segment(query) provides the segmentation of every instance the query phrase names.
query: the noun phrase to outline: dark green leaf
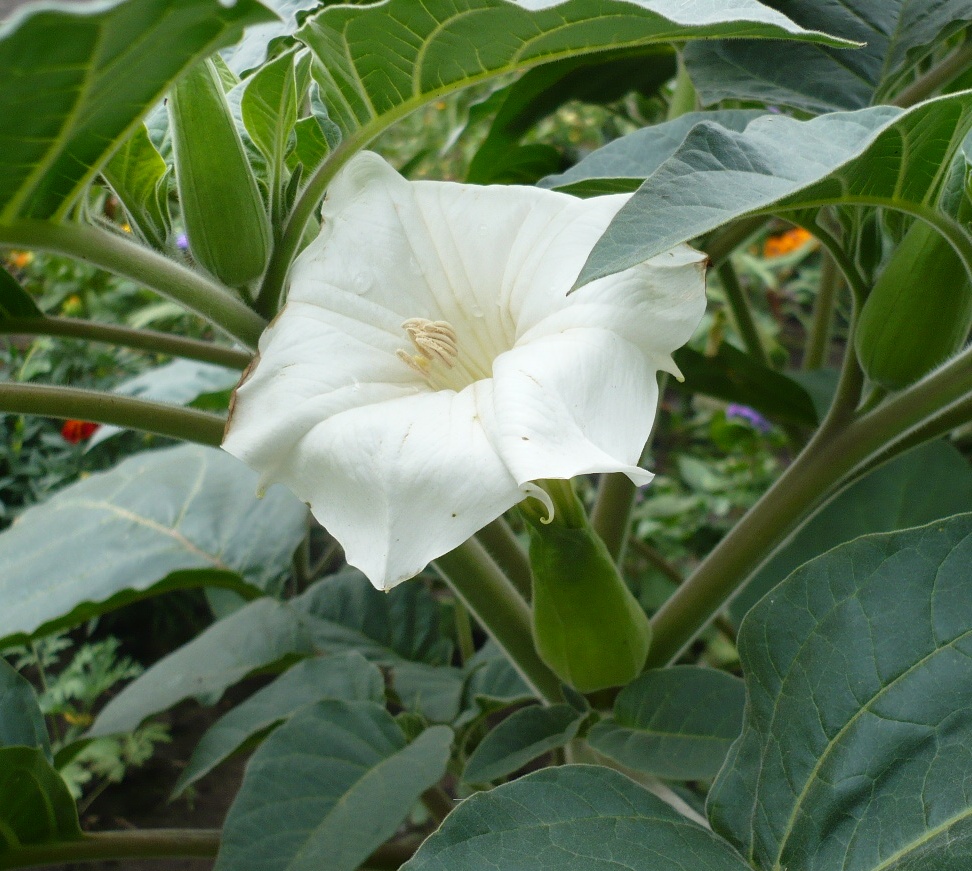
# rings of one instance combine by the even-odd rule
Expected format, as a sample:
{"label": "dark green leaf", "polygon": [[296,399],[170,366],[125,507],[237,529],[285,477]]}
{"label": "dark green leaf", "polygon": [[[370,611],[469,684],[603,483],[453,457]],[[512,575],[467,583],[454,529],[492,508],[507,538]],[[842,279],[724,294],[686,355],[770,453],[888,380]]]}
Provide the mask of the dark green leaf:
{"label": "dark green leaf", "polygon": [[547,64],[529,71],[512,84],[502,89],[471,109],[469,123],[474,124],[483,116],[495,113],[489,132],[473,157],[467,175],[467,181],[478,184],[501,183],[532,183],[545,174],[559,168],[563,158],[558,149],[544,145],[519,146],[520,140],[536,123],[570,100],[598,103],[612,102],[632,91],[650,95],[675,75],[675,54],[669,45],[654,45],[618,52],[602,52]]}
{"label": "dark green leaf", "polygon": [[168,203],[168,186],[169,170],[167,164],[150,139],[145,124],[139,124],[135,131],[115,153],[103,169],[103,175],[127,212],[132,229],[148,244],[160,250],[166,247],[171,227]]}
{"label": "dark green leaf", "polygon": [[173,789],[173,797],[178,795],[213,769],[249,740],[286,719],[305,706],[326,699],[342,699],[348,701],[371,701],[384,704],[384,683],[380,670],[354,651],[329,657],[308,659],[298,663],[266,687],[251,696],[219,719],[202,737]]}
{"label": "dark green leaf", "polygon": [[0,69],[5,70],[0,92],[0,151],[5,155],[0,170],[0,223],[19,218],[62,217],[115,149],[135,131],[140,120],[184,70],[222,46],[238,40],[245,26],[272,19],[271,13],[254,0],[241,0],[229,6],[216,0],[127,0],[110,4],[41,4],[28,6],[0,27]]}
{"label": "dark green leaf", "polygon": [[818,423],[818,417],[812,399],[805,389],[785,375],[761,364],[744,352],[723,341],[715,355],[707,355],[686,347],[675,352],[674,358],[684,376],[684,382],[676,382],[671,386],[680,391],[703,394],[729,402],[746,405],[775,420],[813,427]]}
{"label": "dark green leaf", "polygon": [[453,644],[442,634],[443,609],[420,581],[401,585],[387,593],[376,590],[359,571],[348,569],[315,584],[294,601],[294,605],[316,619],[315,645],[325,652],[337,652],[348,649],[356,649],[370,660],[383,665],[392,665],[402,660],[438,665],[449,664]]}
{"label": "dark green leaf", "polygon": [[915,213],[937,220],[965,250],[966,259],[972,261],[972,241],[965,230],[933,209],[945,182],[950,160],[972,125],[972,91],[921,103],[907,112],[885,105],[850,113],[835,113],[804,121],[773,114],[751,121],[744,132],[734,132],[708,122],[696,125],[673,155],[656,170],[621,209],[594,248],[578,279],[577,285],[623,270],[743,216],[815,208],[830,204],[864,204]]}
{"label": "dark green leaf", "polygon": [[391,666],[391,685],[405,709],[422,715],[427,720],[434,723],[452,723],[459,713],[466,676],[460,669],[444,665],[430,665],[425,663],[401,661]]}
{"label": "dark green leaf", "polygon": [[946,442],[938,441],[917,447],[870,473],[846,489],[803,525],[791,540],[759,570],[730,606],[730,612],[738,623],[755,603],[799,566],[832,548],[866,534],[892,531],[924,524],[965,511],[972,505],[972,470],[967,459]]}
{"label": "dark green leaf", "polygon": [[454,90],[510,72],[608,49],[616,50],[689,38],[713,38],[738,36],[796,38],[835,44],[829,37],[800,30],[784,17],[753,0],[738,0],[729,10],[721,0],[698,0],[689,6],[680,0],[653,0],[652,4],[602,0],[568,0],[557,5],[531,9],[506,0],[393,0],[371,6],[329,5],[310,18],[297,34],[322,61],[315,69],[331,116],[345,134],[364,142],[413,109]]}
{"label": "dark green leaf", "polygon": [[972,10],[966,0],[880,0],[833,0],[824,4],[813,0],[767,0],[767,4],[806,28],[817,29],[862,43],[858,50],[837,50],[824,46],[785,44],[774,41],[737,40],[690,44],[684,55],[693,81],[705,105],[724,99],[753,99],[770,104],[787,105],[816,112],[861,108],[890,100],[915,64],[933,45],[972,21]]}
{"label": "dark green leaf", "polygon": [[395,720],[382,707],[370,702],[324,701],[302,711],[280,728],[258,749],[249,763],[242,787],[228,815],[215,871],[354,871],[379,845],[392,836],[421,794],[445,774],[452,734],[446,726],[431,727],[409,745]]}
{"label": "dark green leaf", "polygon": [[564,173],[546,178],[540,183],[544,187],[553,188],[579,196],[632,192],[681,146],[689,132],[703,121],[714,123],[728,130],[743,131],[752,120],[766,114],[761,110],[724,110],[720,111],[688,113],[670,121],[647,127],[612,141],[593,152]]}
{"label": "dark green leaf", "polygon": [[292,553],[307,529],[305,507],[282,487],[271,488],[263,499],[256,498],[257,476],[220,450],[190,445],[132,456],[112,469],[72,484],[46,502],[24,512],[14,526],[0,534],[0,602],[0,637],[43,632],[100,614],[99,606],[123,591],[145,592],[175,572],[201,569],[218,571],[221,584],[240,574],[250,592],[273,585],[289,567]]}
{"label": "dark green leaf", "polygon": [[972,781],[972,710],[966,701],[972,691],[972,599],[969,595],[969,568],[972,563],[972,515],[965,514],[912,530],[864,537],[834,549],[800,568],[746,615],[739,637],[739,649],[747,685],[747,705],[743,731],[709,796],[709,816],[716,830],[734,842],[756,867],[804,871],[960,871],[972,866],[972,799],[967,785]]}
{"label": "dark green leaf", "polygon": [[527,685],[495,642],[489,640],[466,665],[469,676],[464,690],[462,706],[463,712],[456,722],[456,727],[467,724],[488,713],[518,704],[536,700],[535,694]]}
{"label": "dark green leaf", "polygon": [[505,871],[750,871],[748,867],[723,840],[673,810],[657,797],[615,770],[594,766],[564,766],[545,769],[463,801],[401,871],[482,871],[489,868]]}
{"label": "dark green leaf", "polygon": [[0,867],[22,867],[17,860],[18,848],[52,842],[78,840],[82,837],[74,800],[61,776],[51,766],[41,749],[22,747],[2,747],[0,751]]}
{"label": "dark green leaf", "polygon": [[148,716],[163,710],[186,698],[195,697],[210,703],[215,702],[227,688],[256,670],[284,661],[289,657],[312,655],[315,651],[313,640],[313,620],[289,603],[262,597],[215,623],[193,640],[157,662],[110,701],[101,712],[89,733],[95,736],[132,731]]}
{"label": "dark green leaf", "polygon": [[0,659],[0,747],[15,746],[24,746],[41,749],[49,758],[51,752],[50,743],[44,718],[39,706],[35,691],[29,681],[21,675],[1,657]]}
{"label": "dark green leaf", "polygon": [[738,737],[741,729],[745,695],[742,681],[723,672],[692,666],[676,666],[669,669],[649,671],[623,689],[616,700],[613,716],[596,723],[587,738],[593,748],[630,769],[670,780],[688,780],[711,779],[717,774],[733,741]]}
{"label": "dark green leaf", "polygon": [[486,735],[467,762],[462,779],[470,783],[488,783],[508,776],[533,760],[554,749],[563,746],[575,737],[586,715],[580,715],[572,705],[560,704],[547,707],[531,706],[514,712]]}
{"label": "dark green leaf", "polygon": [[43,318],[44,314],[37,305],[33,298],[6,269],[0,266],[0,319],[9,318]]}

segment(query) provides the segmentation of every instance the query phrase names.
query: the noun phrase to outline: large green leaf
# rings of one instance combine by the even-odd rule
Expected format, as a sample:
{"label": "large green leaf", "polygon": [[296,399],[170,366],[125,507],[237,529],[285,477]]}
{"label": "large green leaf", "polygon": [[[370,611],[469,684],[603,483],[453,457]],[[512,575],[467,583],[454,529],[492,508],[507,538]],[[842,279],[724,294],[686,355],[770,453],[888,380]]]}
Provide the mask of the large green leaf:
{"label": "large green leaf", "polygon": [[22,747],[1,747],[0,752],[0,867],[22,867],[16,860],[18,848],[51,842],[77,840],[82,837],[74,800],[62,778],[49,762],[41,749]]}
{"label": "large green leaf", "polygon": [[588,155],[564,173],[547,177],[541,181],[541,186],[556,189],[579,196],[632,192],[681,146],[689,132],[702,122],[716,123],[727,130],[743,131],[751,121],[767,113],[761,110],[733,110],[687,113],[672,120],[646,127],[616,139]]}
{"label": "large green leaf", "polygon": [[428,101],[455,90],[509,72],[601,50],[613,50],[672,40],[746,36],[808,39],[829,44],[844,44],[820,33],[807,32],[755,0],[736,0],[729,9],[722,0],[699,0],[691,4],[676,0],[569,0],[553,5],[502,0],[390,0],[370,6],[329,6],[312,16],[297,34],[321,60],[316,70],[332,120],[356,142],[366,142],[389,124]]}
{"label": "large green leaf", "polygon": [[312,658],[298,663],[270,684],[231,710],[210,727],[199,742],[173,789],[173,795],[178,795],[218,765],[249,740],[286,719],[305,706],[326,699],[340,699],[348,701],[371,701],[384,704],[384,684],[381,671],[355,651],[324,658]]}
{"label": "large green leaf", "polygon": [[250,673],[295,657],[356,651],[374,662],[392,667],[393,682],[397,665],[407,667],[417,662],[444,666],[452,647],[439,633],[440,607],[420,582],[402,585],[389,593],[377,592],[359,571],[349,570],[316,582],[302,595],[285,603],[261,598],[215,623],[192,641],[157,662],[107,704],[92,727],[92,735],[131,731],[145,718],[192,696],[212,703],[229,687]]}
{"label": "large green leaf", "polygon": [[0,68],[5,72],[0,87],[0,151],[5,155],[0,170],[0,222],[16,219],[62,217],[118,145],[134,132],[141,118],[186,68],[214,51],[239,39],[245,26],[274,19],[271,13],[254,0],[241,0],[229,6],[216,0],[126,0],[110,4],[39,4],[25,8],[0,28]]}
{"label": "large green leaf", "polygon": [[712,779],[717,774],[733,741],[738,737],[741,729],[745,695],[742,681],[723,672],[692,666],[679,666],[647,672],[623,689],[615,701],[613,716],[596,723],[587,739],[593,748],[631,769],[674,780]]}
{"label": "large green leaf", "polygon": [[818,415],[811,397],[804,387],[786,375],[760,363],[743,351],[723,341],[714,354],[705,354],[688,347],[679,349],[673,356],[684,377],[684,381],[673,383],[673,388],[682,392],[703,394],[729,402],[750,406],[773,420],[813,427],[818,423]]}
{"label": "large green leaf", "polygon": [[313,640],[313,620],[290,603],[262,597],[218,621],[193,640],[157,662],[111,700],[100,713],[90,731],[93,736],[132,731],[147,717],[191,696],[214,703],[227,688],[257,670],[293,657],[309,656],[315,652]]}
{"label": "large green leaf", "polygon": [[972,555],[972,515],[965,514],[912,530],[864,537],[833,550],[797,570],[749,613],[742,626],[738,645],[747,684],[747,705],[743,731],[709,796],[709,816],[716,830],[735,843],[757,868],[802,871],[958,871],[972,867],[972,709],[967,702],[972,692],[972,597],[968,596]]}
{"label": "large green leaf", "polygon": [[482,871],[489,868],[505,871],[750,871],[748,867],[721,838],[679,814],[657,797],[615,770],[592,766],[562,766],[542,770],[463,801],[401,871]]}
{"label": "large green leaf", "polygon": [[724,99],[753,99],[772,104],[789,105],[815,112],[860,108],[890,100],[914,65],[937,41],[959,30],[972,20],[972,8],[966,0],[831,0],[825,3],[814,0],[766,0],[768,4],[806,28],[817,29],[863,43],[862,49],[852,52],[836,51],[825,46],[793,45],[746,40],[696,43],[687,47],[685,55],[692,80],[706,105]]}
{"label": "large green leaf", "polygon": [[30,683],[2,658],[0,658],[0,747],[13,746],[23,746],[39,748],[50,757],[50,744],[44,717],[40,709],[35,691]]}
{"label": "large green leaf", "polygon": [[550,750],[563,746],[575,737],[585,716],[568,704],[548,706],[530,706],[515,712],[488,733],[468,760],[462,778],[469,783],[487,783],[507,776]]}
{"label": "large green leaf", "polygon": [[252,757],[240,791],[227,817],[215,871],[354,871],[375,849],[392,836],[421,794],[445,774],[453,732],[445,726],[431,727],[409,744],[395,720],[382,707],[370,702],[325,701],[302,711],[274,733]]}
{"label": "large green leaf", "polygon": [[799,566],[832,548],[865,534],[891,531],[921,525],[968,510],[972,505],[972,469],[967,459],[948,443],[939,441],[917,447],[865,476],[835,498],[801,528],[791,540],[759,570],[730,606],[731,615],[739,621],[755,603]]}
{"label": "large green leaf", "polygon": [[[0,534],[0,602],[0,637],[36,633],[76,623],[145,592],[166,579],[176,577],[185,584],[216,581],[253,592],[274,583],[289,566],[290,557],[305,531],[305,507],[283,488],[271,488],[262,500],[256,497],[256,476],[222,451],[200,446],[182,446],[133,456],[112,469],[72,484],[44,503],[25,511],[14,526]],[[188,570],[208,570],[196,580]]]}
{"label": "large green leaf", "polygon": [[889,106],[825,115],[804,122],[777,114],[752,120],[742,133],[710,123],[697,124],[670,158],[660,165],[619,212],[593,250],[578,279],[580,285],[627,268],[743,216],[815,208],[830,204],[870,205],[916,213],[938,221],[963,249],[965,258],[971,260],[972,240],[966,230],[934,210],[948,174],[949,161],[972,126],[972,92],[965,92],[922,103],[906,112]]}

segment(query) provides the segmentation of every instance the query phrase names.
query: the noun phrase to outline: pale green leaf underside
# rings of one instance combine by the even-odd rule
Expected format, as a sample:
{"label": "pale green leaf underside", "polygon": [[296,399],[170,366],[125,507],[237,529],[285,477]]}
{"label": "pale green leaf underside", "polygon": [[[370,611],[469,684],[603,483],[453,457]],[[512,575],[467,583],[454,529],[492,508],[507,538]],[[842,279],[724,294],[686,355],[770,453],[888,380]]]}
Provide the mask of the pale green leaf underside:
{"label": "pale green leaf underside", "polygon": [[145,591],[174,572],[205,569],[241,576],[252,587],[265,587],[288,568],[292,553],[305,531],[306,508],[282,487],[270,489],[262,500],[256,497],[257,476],[220,450],[199,446],[183,446],[134,456],[110,470],[79,481],[25,512],[14,526],[0,534],[0,602],[0,638],[33,632],[86,603],[102,602],[126,590]]}
{"label": "pale green leaf underside", "polygon": [[623,689],[616,700],[613,715],[596,724],[587,737],[592,747],[628,768],[671,780],[690,780],[711,779],[717,774],[733,741],[738,737],[741,729],[745,689],[739,679],[720,671],[692,666],[679,666],[647,672]]}
{"label": "pale green leaf underside", "polygon": [[246,25],[274,19],[271,13],[254,0],[241,0],[230,7],[215,0],[127,0],[120,2],[46,4],[31,7],[12,17],[0,30],[0,67],[4,72],[0,90],[0,223],[20,218],[62,217],[87,183],[179,75],[193,63],[239,38]]}
{"label": "pale green leaf underside", "polygon": [[365,858],[393,834],[420,795],[444,776],[452,737],[451,730],[443,726],[430,727],[409,745],[392,716],[383,708],[371,702],[324,701],[300,712],[265,741],[251,760],[242,787],[228,815],[215,871],[355,871]]}
{"label": "pale green leaf underside", "polygon": [[366,140],[397,118],[436,96],[501,74],[594,51],[678,40],[743,36],[805,39],[832,45],[849,44],[817,32],[803,31],[783,16],[754,0],[738,0],[729,11],[721,0],[698,0],[690,5],[678,0],[573,0],[559,3],[498,0],[389,0],[372,6],[331,6],[314,15],[297,34],[322,61],[315,70],[331,117],[347,136],[361,129]]}
{"label": "pale green leaf underside", "polygon": [[739,645],[748,693],[744,729],[709,797],[709,815],[715,829],[734,842],[759,870],[786,871],[960,871],[972,867],[972,710],[967,702],[972,690],[972,599],[968,592],[972,559],[972,514],[963,514],[916,529],[864,537],[837,548],[798,569],[749,613],[742,626]]}
{"label": "pale green leaf underside", "polygon": [[972,125],[972,92],[967,91],[920,104],[907,111],[885,106],[820,116],[804,122],[777,114],[755,119],[740,133],[709,122],[698,123],[671,157],[658,167],[619,212],[593,250],[578,280],[578,285],[618,272],[743,216],[839,204],[883,206],[942,220],[972,262],[972,241],[967,232],[937,213],[934,207],[947,173],[949,160]]}
{"label": "pale green leaf underside", "polygon": [[401,871],[594,871],[749,871],[749,867],[720,838],[680,814],[632,780],[608,768],[592,766],[561,766],[542,770],[492,790],[473,795],[458,806]]}

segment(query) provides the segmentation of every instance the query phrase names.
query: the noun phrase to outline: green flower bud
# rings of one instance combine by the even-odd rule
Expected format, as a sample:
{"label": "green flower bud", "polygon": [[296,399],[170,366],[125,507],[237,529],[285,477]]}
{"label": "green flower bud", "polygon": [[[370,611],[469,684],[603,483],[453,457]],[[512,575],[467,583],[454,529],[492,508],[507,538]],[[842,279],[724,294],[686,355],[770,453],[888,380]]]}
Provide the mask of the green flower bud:
{"label": "green flower bud", "polygon": [[892,255],[877,280],[862,310],[855,336],[855,345],[862,368],[873,382],[891,391],[906,387],[952,356],[964,344],[972,323],[972,287],[962,260],[945,238],[925,221],[916,220]]}
{"label": "green flower bud", "polygon": [[640,673],[647,657],[651,633],[648,618],[620,575],[610,554],[581,511],[569,512],[566,520],[558,504],[558,515],[551,524],[545,524],[530,511],[524,511],[530,534],[530,559],[533,576],[533,635],[539,655],[561,680],[584,693],[628,683]]}
{"label": "green flower bud", "polygon": [[226,284],[238,288],[260,277],[269,261],[271,232],[268,215],[213,63],[208,60],[190,70],[171,91],[167,103],[174,147],[176,178],[190,250],[198,263]]}

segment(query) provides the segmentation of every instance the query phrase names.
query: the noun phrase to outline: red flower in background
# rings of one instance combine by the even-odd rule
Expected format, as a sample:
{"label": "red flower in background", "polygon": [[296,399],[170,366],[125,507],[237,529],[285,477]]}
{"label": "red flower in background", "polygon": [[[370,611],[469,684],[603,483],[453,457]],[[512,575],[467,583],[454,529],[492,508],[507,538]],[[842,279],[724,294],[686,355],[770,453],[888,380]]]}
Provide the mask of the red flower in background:
{"label": "red flower in background", "polygon": [[62,427],[61,434],[64,439],[72,444],[76,444],[91,437],[95,431],[99,428],[99,424],[91,422],[71,419],[66,421]]}

